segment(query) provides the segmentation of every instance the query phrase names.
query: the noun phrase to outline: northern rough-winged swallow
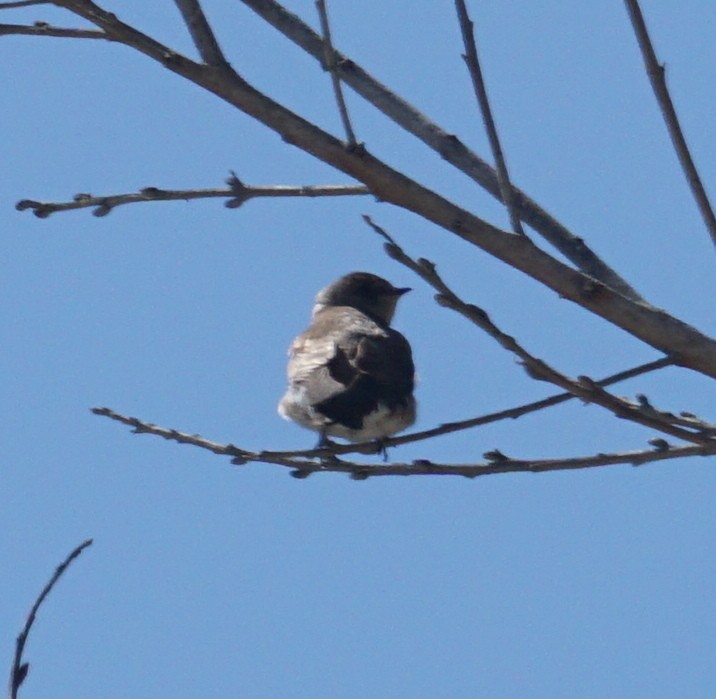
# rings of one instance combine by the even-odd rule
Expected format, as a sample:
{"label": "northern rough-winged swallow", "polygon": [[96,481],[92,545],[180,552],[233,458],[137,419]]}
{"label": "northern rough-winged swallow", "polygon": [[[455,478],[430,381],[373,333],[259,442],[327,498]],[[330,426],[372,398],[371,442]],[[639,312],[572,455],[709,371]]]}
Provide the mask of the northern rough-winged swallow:
{"label": "northern rough-winged swallow", "polygon": [[277,407],[281,416],[320,433],[319,444],[325,444],[328,436],[340,437],[354,442],[388,437],[412,425],[416,416],[416,404],[413,394],[415,372],[410,345],[403,335],[389,327],[399,298],[410,289],[393,287],[389,282],[373,274],[353,271],[318,292],[313,309],[311,326],[295,339],[289,350],[288,375],[288,389]]}

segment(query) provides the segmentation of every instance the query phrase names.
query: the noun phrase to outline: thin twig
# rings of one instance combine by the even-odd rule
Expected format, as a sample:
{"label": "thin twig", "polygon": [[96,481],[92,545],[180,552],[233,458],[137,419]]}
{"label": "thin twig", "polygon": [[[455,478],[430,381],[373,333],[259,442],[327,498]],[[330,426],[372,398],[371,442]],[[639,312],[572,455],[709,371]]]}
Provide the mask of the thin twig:
{"label": "thin twig", "polygon": [[[567,392],[563,392],[543,399],[508,409],[459,421],[450,422],[431,429],[405,434],[385,440],[385,447],[397,446],[476,427],[507,419],[515,419],[527,414],[563,403],[575,398],[574,394]],[[606,386],[669,366],[673,366],[674,362],[671,358],[666,357],[622,371],[607,377],[596,383],[601,386]],[[688,425],[694,427],[693,422]]]}
{"label": "thin twig", "polygon": [[413,271],[437,291],[436,301],[441,305],[456,311],[494,339],[505,349],[518,357],[530,377],[538,380],[547,381],[569,392],[587,402],[592,402],[605,408],[617,416],[690,442],[705,444],[712,441],[710,435],[699,429],[694,432],[674,424],[672,414],[659,411],[641,401],[631,402],[608,393],[595,381],[583,375],[575,380],[561,373],[542,360],[529,353],[515,338],[505,333],[493,322],[485,311],[473,304],[466,303],[445,283],[438,273],[434,263],[423,258],[416,260],[409,256],[383,228],[374,223],[369,216],[362,216],[367,224],[386,241],[385,249],[389,256]]}
{"label": "thin twig", "polygon": [[506,162],[493,116],[478,56],[473,23],[469,16],[464,0],[455,0],[456,9],[461,30],[465,52],[463,57],[468,69],[489,141],[495,164],[496,174],[502,200],[507,209],[512,229],[516,234],[525,235],[515,204],[515,197]]}
{"label": "thin twig", "polygon": [[219,67],[229,67],[228,63],[198,0],[174,0],[181,13],[195,45],[204,62],[208,65]]}
{"label": "thin twig", "polygon": [[249,462],[269,463],[292,469],[292,475],[301,478],[319,472],[347,473],[358,481],[374,476],[445,475],[458,475],[471,478],[492,474],[516,472],[541,472],[578,469],[621,464],[639,465],[656,461],[693,456],[704,456],[716,453],[716,441],[703,445],[673,447],[663,440],[654,440],[652,449],[598,454],[584,457],[530,460],[513,459],[496,450],[484,453],[485,462],[466,464],[448,464],[419,459],[409,463],[374,464],[333,459],[313,460],[303,457],[302,452],[296,452],[296,457],[291,457],[282,452],[261,451],[256,452],[239,448],[232,444],[224,445],[173,429],[161,427],[130,416],[125,416],[107,408],[93,408],[92,412],[130,426],[135,433],[156,435],[182,444],[189,444],[222,455],[232,457],[235,464],[243,465]]}
{"label": "thin twig", "polygon": [[658,61],[638,0],[624,0],[635,33],[650,82],[667,127],[673,145],[685,175],[689,187],[693,195],[712,241],[716,246],[716,217],[701,179],[688,147],[672,100],[666,82],[664,65]]}
{"label": "thin twig", "polygon": [[344,128],[348,145],[351,148],[356,148],[357,142],[348,113],[347,107],[342,89],[340,77],[336,65],[336,55],[333,48],[329,20],[325,0],[316,0],[315,4],[319,14],[322,31],[325,50],[324,55],[325,69],[330,72],[335,97],[340,115]]}
{"label": "thin twig", "polygon": [[255,186],[245,185],[234,174],[226,180],[230,188],[214,189],[165,190],[155,187],[146,187],[135,193],[95,196],[84,193],[75,195],[71,202],[43,202],[27,199],[17,202],[16,207],[19,211],[30,210],[39,218],[46,218],[56,212],[87,208],[94,208],[93,215],[100,217],[108,214],[116,207],[134,203],[215,198],[226,198],[226,208],[237,208],[247,201],[254,198],[287,197],[328,197],[370,194],[368,188],[362,185]]}
{"label": "thin twig", "polygon": [[0,36],[17,35],[36,36],[55,37],[79,39],[100,39],[110,41],[115,40],[102,31],[89,29],[81,29],[54,27],[44,22],[37,22],[31,25],[0,24]]}
{"label": "thin twig", "polygon": [[26,677],[29,669],[29,663],[23,661],[23,653],[30,632],[35,620],[38,610],[59,579],[72,562],[81,554],[83,550],[93,543],[92,539],[88,539],[74,549],[57,568],[52,576],[36,599],[29,613],[22,630],[16,640],[16,648],[10,674],[8,698],[16,699],[19,688]]}
{"label": "thin twig", "polygon": [[[499,198],[500,192],[495,171],[490,165],[469,149],[453,134],[446,131],[380,82],[354,61],[343,54],[334,50],[336,70],[343,82],[406,131],[413,135],[451,164],[479,184],[493,196]],[[590,248],[581,237],[576,236],[522,191],[514,188],[515,204],[521,219],[555,247],[582,271],[634,301],[642,300],[640,295]],[[239,0],[323,65],[325,48],[322,37],[298,17],[274,0]]]}
{"label": "thin twig", "polygon": [[0,2],[0,10],[5,9],[19,8],[23,7],[34,6],[39,5],[50,4],[50,0],[20,0],[13,2]]}

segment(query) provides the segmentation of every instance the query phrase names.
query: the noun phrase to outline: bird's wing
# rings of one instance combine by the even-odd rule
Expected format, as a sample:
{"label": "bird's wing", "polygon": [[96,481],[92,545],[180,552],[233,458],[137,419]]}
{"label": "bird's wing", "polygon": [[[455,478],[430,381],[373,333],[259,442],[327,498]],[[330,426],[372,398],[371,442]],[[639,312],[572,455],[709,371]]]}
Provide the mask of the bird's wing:
{"label": "bird's wing", "polygon": [[404,402],[411,394],[413,387],[414,369],[410,347],[406,339],[396,331],[379,325],[355,309],[343,309],[339,312],[337,308],[330,313],[321,314],[307,331],[297,337],[290,349],[288,373],[290,383],[301,387],[305,401],[330,419],[355,428],[361,428],[363,416],[376,409],[379,402],[391,407]]}
{"label": "bird's wing", "polygon": [[337,347],[336,338],[331,335],[317,337],[307,332],[295,338],[289,351],[288,378],[291,383],[301,385],[305,390],[309,404],[315,404],[344,389],[344,384],[332,376],[330,367],[337,353]]}
{"label": "bird's wing", "polygon": [[362,376],[370,378],[375,384],[381,388],[382,397],[389,403],[394,399],[400,400],[413,390],[414,382],[414,367],[410,345],[406,339],[397,331],[389,329],[384,333],[362,336],[355,345],[355,355],[349,358],[350,363]]}

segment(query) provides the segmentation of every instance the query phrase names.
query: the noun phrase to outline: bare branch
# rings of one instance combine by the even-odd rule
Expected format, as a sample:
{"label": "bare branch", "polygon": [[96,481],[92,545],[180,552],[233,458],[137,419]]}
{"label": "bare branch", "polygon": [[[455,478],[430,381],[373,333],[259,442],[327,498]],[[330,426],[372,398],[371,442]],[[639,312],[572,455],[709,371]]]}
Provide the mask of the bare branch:
{"label": "bare branch", "polygon": [[[515,419],[527,414],[563,403],[575,398],[574,394],[567,392],[563,392],[543,399],[508,409],[459,421],[447,423],[431,429],[406,434],[384,440],[385,447],[397,446],[480,426],[506,419]],[[601,386],[605,386],[670,366],[674,364],[672,359],[666,357],[616,373],[597,382]],[[697,425],[692,422],[688,425],[697,429]],[[677,424],[686,424],[679,422],[673,421]]]}
{"label": "bare branch", "polygon": [[20,0],[13,2],[0,2],[0,10],[7,9],[17,8],[40,5],[50,4],[50,0]]}
{"label": "bare branch", "polygon": [[[495,172],[491,166],[470,150],[454,135],[447,132],[403,99],[392,92],[356,63],[339,52],[335,52],[335,67],[342,80],[365,99],[408,132],[414,135],[448,162],[474,180],[497,199],[501,196]],[[642,298],[633,288],[590,249],[582,238],[576,236],[518,188],[514,188],[515,204],[521,219],[548,241],[581,270],[630,299],[637,301]],[[244,4],[322,64],[325,48],[321,37],[300,19],[274,0],[240,0]]]}
{"label": "bare branch", "polygon": [[94,208],[93,215],[100,217],[107,215],[116,207],[128,204],[137,203],[214,198],[226,198],[226,208],[238,208],[247,201],[254,198],[299,197],[306,198],[364,195],[370,194],[369,189],[362,185],[317,185],[295,186],[252,186],[244,184],[233,174],[227,181],[229,188],[215,189],[166,190],[155,187],[146,187],[135,193],[95,196],[86,193],[76,194],[71,202],[43,202],[27,199],[17,202],[16,209],[20,211],[30,210],[39,218],[46,218],[56,212],[88,208]]}
{"label": "bare branch", "polygon": [[113,39],[101,31],[90,29],[80,29],[55,27],[43,22],[37,22],[31,25],[0,24],[0,36],[17,35],[39,36],[69,38],[78,39],[101,39],[109,41],[113,41]]}
{"label": "bare branch", "polygon": [[57,568],[52,576],[36,599],[29,613],[22,630],[16,640],[16,648],[10,674],[8,699],[17,699],[18,690],[28,673],[29,663],[23,661],[24,648],[40,607],[59,579],[72,562],[81,554],[83,550],[93,543],[92,539],[88,539],[74,549]]}
{"label": "bare branch", "polygon": [[335,52],[333,48],[329,20],[325,0],[316,0],[315,4],[319,14],[322,30],[325,49],[324,52],[324,69],[330,72],[335,97],[340,115],[344,128],[348,145],[351,149],[357,147],[357,141],[349,117],[345,100],[342,89],[339,75],[336,68]]}
{"label": "bare branch", "polygon": [[580,273],[536,247],[527,238],[502,231],[389,166],[364,150],[360,152],[347,149],[341,141],[257,90],[234,72],[224,71],[220,74],[213,68],[193,62],[119,20],[114,14],[105,11],[89,0],[54,0],[59,4],[94,23],[115,39],[147,55],[171,70],[213,93],[278,133],[288,142],[364,183],[375,196],[431,221],[546,285],[563,297],[573,301],[674,358],[680,364],[716,378],[716,341],[663,311],[644,302],[637,303],[590,277]]}
{"label": "bare branch", "polygon": [[624,0],[632,23],[650,82],[666,124],[670,137],[686,178],[689,187],[695,199],[700,212],[713,243],[716,245],[716,217],[684,136],[677,114],[666,83],[664,65],[659,63],[640,8],[638,0]]}
{"label": "bare branch", "polygon": [[609,410],[617,416],[690,442],[705,444],[711,442],[711,437],[700,429],[694,432],[673,424],[673,414],[658,411],[642,401],[634,403],[608,393],[599,384],[588,377],[582,376],[575,380],[561,373],[542,360],[532,355],[518,343],[515,338],[505,333],[495,325],[484,310],[473,304],[466,303],[445,283],[438,273],[434,263],[423,258],[416,260],[409,256],[384,229],[374,223],[370,217],[364,216],[364,220],[377,233],[387,241],[385,248],[388,255],[413,271],[437,291],[436,301],[441,305],[456,311],[494,339],[505,349],[519,358],[529,376],[537,380],[547,381],[556,385],[587,402],[592,402]]}
{"label": "bare branch", "polygon": [[513,190],[507,166],[494,120],[478,56],[473,23],[470,18],[464,0],[455,0],[456,8],[466,53],[463,56],[469,71],[488,137],[494,160],[497,180],[502,200],[508,211],[512,229],[516,234],[525,235],[515,204]]}
{"label": "bare branch", "polygon": [[150,434],[183,444],[190,444],[218,454],[232,457],[235,464],[242,465],[251,462],[270,463],[292,469],[292,475],[302,478],[317,472],[346,473],[358,481],[372,476],[445,475],[458,475],[472,478],[491,474],[517,472],[540,472],[577,469],[620,464],[640,465],[651,462],[691,456],[704,456],[716,453],[716,441],[706,445],[673,447],[663,440],[656,440],[652,449],[599,454],[583,457],[560,459],[520,460],[509,458],[497,450],[485,453],[486,462],[471,464],[446,464],[423,460],[416,460],[410,463],[379,464],[350,462],[332,458],[315,461],[304,458],[302,452],[296,452],[296,457],[289,457],[287,453],[265,451],[257,452],[241,449],[231,444],[222,445],[202,438],[141,421],[137,418],[122,415],[108,408],[94,408],[91,412],[131,426],[134,432]]}
{"label": "bare branch", "polygon": [[208,65],[227,68],[229,65],[224,56],[198,0],[174,0],[182,15],[196,47],[204,62]]}

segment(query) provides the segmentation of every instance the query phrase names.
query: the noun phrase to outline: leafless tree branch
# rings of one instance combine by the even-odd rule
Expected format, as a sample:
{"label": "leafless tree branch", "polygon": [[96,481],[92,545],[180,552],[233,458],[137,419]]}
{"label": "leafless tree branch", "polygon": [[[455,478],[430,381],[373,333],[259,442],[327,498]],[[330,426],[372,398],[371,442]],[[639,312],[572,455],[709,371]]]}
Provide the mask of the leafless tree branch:
{"label": "leafless tree branch", "polygon": [[644,302],[637,303],[592,278],[577,271],[541,250],[524,237],[502,231],[387,165],[362,149],[358,152],[345,148],[342,142],[257,90],[233,71],[218,72],[211,67],[195,63],[121,21],[113,14],[105,11],[89,0],[54,0],[60,5],[97,25],[116,40],[138,50],[178,74],[205,88],[280,134],[286,141],[364,183],[374,196],[422,216],[546,285],[562,296],[573,301],[674,358],[680,364],[716,378],[716,342],[685,323]]}
{"label": "leafless tree branch", "polygon": [[716,245],[716,218],[708,196],[690,152],[666,83],[664,65],[658,61],[638,0],[624,0],[633,26],[650,82],[666,124],[670,137],[689,186],[713,243]]}
{"label": "leafless tree branch", "polygon": [[455,0],[456,9],[463,39],[465,50],[463,57],[469,72],[489,141],[494,160],[497,180],[502,200],[507,209],[512,229],[516,234],[525,235],[518,213],[515,206],[513,190],[506,162],[493,116],[478,56],[474,31],[474,25],[468,14],[465,0]]}
{"label": "leafless tree branch", "polygon": [[[563,392],[543,399],[508,409],[459,421],[447,423],[427,430],[405,434],[385,440],[385,447],[397,446],[480,426],[506,419],[515,419],[527,414],[560,404],[575,398],[574,394],[567,392]],[[673,360],[666,357],[616,373],[597,382],[601,386],[605,386],[673,365]]]}
{"label": "leafless tree branch", "polygon": [[217,67],[228,68],[229,65],[224,56],[208,21],[198,0],[174,0],[181,13],[198,51],[204,62],[208,65]]}
{"label": "leafless tree branch", "polygon": [[84,193],[76,194],[71,202],[43,202],[27,199],[17,202],[16,207],[19,211],[30,210],[39,218],[46,218],[56,212],[87,208],[94,208],[93,215],[100,217],[107,215],[118,206],[135,203],[213,198],[224,198],[226,208],[237,208],[249,200],[255,198],[298,197],[307,198],[364,195],[371,193],[364,185],[253,186],[242,183],[234,174],[227,180],[228,188],[210,189],[166,190],[155,187],[142,188],[139,192],[112,195],[94,196]]}
{"label": "leafless tree branch", "polygon": [[0,10],[6,9],[19,8],[31,6],[50,4],[50,0],[20,0],[13,2],[0,2]]}
{"label": "leafless tree branch", "polygon": [[505,333],[492,321],[484,310],[473,304],[466,303],[445,283],[438,273],[434,263],[423,258],[416,260],[408,255],[383,228],[374,223],[370,217],[364,215],[364,219],[373,230],[386,240],[386,251],[389,256],[415,272],[438,292],[436,299],[439,304],[458,312],[494,339],[505,349],[518,357],[529,375],[536,380],[548,381],[587,402],[592,402],[609,410],[617,416],[687,441],[702,444],[711,442],[711,436],[699,428],[694,432],[675,425],[672,414],[658,411],[645,400],[631,402],[608,393],[599,384],[588,377],[582,376],[575,380],[568,377],[533,355],[521,346],[514,337]]}
{"label": "leafless tree branch", "polygon": [[[335,52],[335,67],[342,80],[367,101],[408,132],[414,135],[448,162],[474,180],[493,196],[499,199],[500,191],[495,172],[491,166],[470,150],[453,134],[447,132],[406,101],[392,92],[356,63],[339,52]],[[641,298],[633,288],[590,249],[582,238],[575,235],[520,190],[514,188],[515,204],[521,218],[581,270],[630,299],[637,301]],[[321,37],[300,19],[274,0],[239,0],[322,64],[324,57],[324,45]]]}
{"label": "leafless tree branch", "polygon": [[[269,452],[273,457],[319,459],[353,453],[376,454],[385,449],[432,438],[438,436],[468,429],[507,419],[516,419],[524,415],[554,406],[575,398],[573,394],[565,392],[550,397],[511,408],[459,421],[447,423],[431,429],[409,433],[384,439],[379,443],[375,441],[346,444],[332,443],[330,447],[322,447],[308,450],[274,451]],[[597,382],[599,386],[606,386],[666,367],[674,364],[669,358],[662,358],[611,375]],[[244,450],[228,451],[226,446],[211,442],[195,435],[182,434],[185,441],[210,450],[214,453],[243,458]],[[94,408],[93,413],[120,420],[134,427],[150,425],[133,418],[127,418],[108,408]],[[683,419],[694,429],[707,430],[714,427],[688,413],[682,413]],[[163,428],[157,428],[167,432],[176,432]]]}
{"label": "leafless tree branch", "polygon": [[79,39],[101,39],[109,41],[113,41],[113,39],[101,31],[90,29],[79,29],[55,27],[43,22],[37,22],[31,25],[0,24],[0,36],[17,35],[38,36],[68,38]]}
{"label": "leafless tree branch", "polygon": [[130,426],[136,434],[150,434],[183,444],[190,444],[220,455],[232,457],[233,463],[241,465],[251,462],[275,464],[292,469],[292,475],[300,478],[319,472],[347,473],[359,481],[374,476],[400,475],[458,475],[471,478],[498,473],[537,472],[578,469],[619,464],[639,465],[651,462],[697,455],[704,456],[716,453],[716,442],[702,445],[673,447],[663,440],[652,440],[653,449],[599,454],[583,457],[560,459],[520,460],[507,457],[497,449],[484,454],[485,462],[472,464],[446,464],[423,460],[416,460],[410,463],[379,464],[350,462],[333,458],[324,458],[318,461],[304,457],[301,451],[292,456],[285,452],[256,452],[239,448],[231,444],[221,444],[207,440],[201,437],[158,426],[132,417],[122,415],[108,408],[93,408],[92,412]]}
{"label": "leafless tree branch", "polygon": [[316,0],[315,4],[319,14],[322,30],[325,49],[324,53],[325,57],[325,70],[330,72],[333,89],[339,112],[344,128],[346,135],[346,139],[349,147],[354,148],[358,145],[350,120],[346,104],[341,85],[340,77],[336,69],[335,52],[333,48],[329,20],[325,0]]}
{"label": "leafless tree branch", "polygon": [[88,539],[74,549],[57,568],[52,576],[36,599],[29,613],[22,630],[16,640],[16,647],[10,674],[8,698],[16,699],[20,687],[29,672],[29,662],[24,662],[23,655],[25,646],[39,609],[59,579],[72,562],[81,554],[83,550],[93,543],[92,539]]}

